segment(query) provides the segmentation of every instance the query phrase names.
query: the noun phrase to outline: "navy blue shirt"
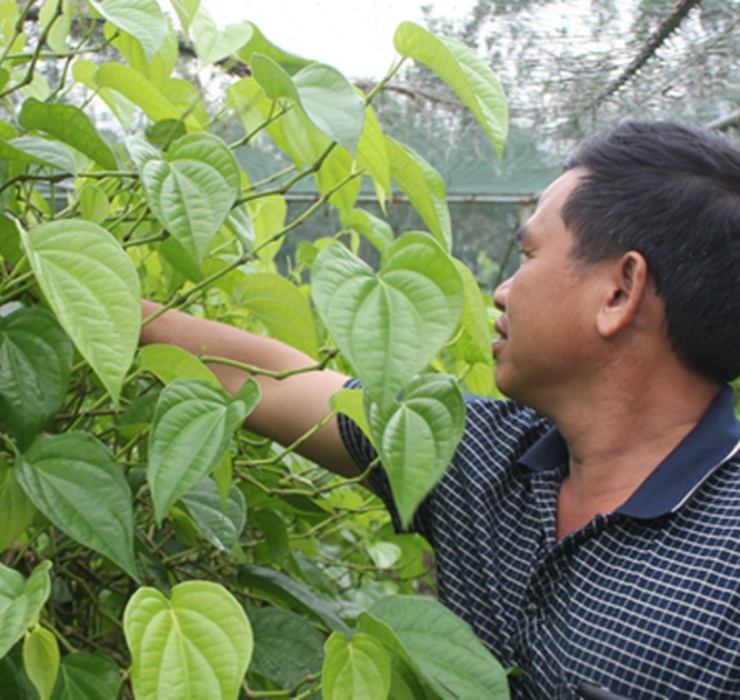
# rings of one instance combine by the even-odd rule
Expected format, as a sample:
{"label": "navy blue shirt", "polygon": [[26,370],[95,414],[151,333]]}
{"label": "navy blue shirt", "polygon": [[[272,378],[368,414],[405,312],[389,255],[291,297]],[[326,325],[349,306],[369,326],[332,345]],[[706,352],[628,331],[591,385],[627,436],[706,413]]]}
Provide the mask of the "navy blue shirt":
{"label": "navy blue shirt", "polygon": [[[524,674],[512,683],[513,697],[545,700],[576,697],[581,682],[593,683],[630,698],[740,698],[740,456],[740,425],[734,417],[731,389],[722,391],[698,425],[620,508],[609,514],[597,515],[588,525],[556,541],[556,507],[560,484],[569,467],[567,449],[557,430],[544,418],[516,403],[468,397],[466,432],[449,468],[416,514],[413,527],[429,540],[436,552],[440,599],[469,625],[505,666],[519,666]],[[375,458],[374,450],[356,425],[340,415],[342,439],[361,469]],[[368,477],[398,522],[384,470],[374,468]]]}

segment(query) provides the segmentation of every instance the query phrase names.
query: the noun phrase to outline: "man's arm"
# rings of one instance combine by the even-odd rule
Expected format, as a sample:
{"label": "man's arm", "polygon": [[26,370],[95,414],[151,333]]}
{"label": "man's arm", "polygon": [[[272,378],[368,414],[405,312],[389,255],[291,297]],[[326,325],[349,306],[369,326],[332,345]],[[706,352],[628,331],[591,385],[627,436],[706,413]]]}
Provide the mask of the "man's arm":
{"label": "man's arm", "polygon": [[[221,357],[275,372],[308,367],[317,364],[314,359],[276,340],[251,334],[225,324],[198,318],[176,311],[169,311],[143,326],[141,340],[142,345],[157,343],[177,345],[196,356],[207,355]],[[245,423],[248,429],[288,446],[330,414],[329,399],[349,379],[341,374],[327,369],[319,371],[299,373],[280,380],[258,375],[252,376],[260,385],[262,399]],[[329,423],[301,444],[296,451],[335,473],[349,477],[357,476],[360,472],[345,448],[339,433],[335,417]],[[210,367],[228,392],[235,393],[250,375],[244,370],[212,362]],[[145,300],[142,305],[144,319],[160,309],[158,304]]]}

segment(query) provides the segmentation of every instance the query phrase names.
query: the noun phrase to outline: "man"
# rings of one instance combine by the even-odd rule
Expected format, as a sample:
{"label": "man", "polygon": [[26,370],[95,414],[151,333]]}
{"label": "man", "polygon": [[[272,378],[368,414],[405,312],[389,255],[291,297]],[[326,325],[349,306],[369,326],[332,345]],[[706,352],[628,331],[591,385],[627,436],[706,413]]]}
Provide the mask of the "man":
{"label": "man", "polygon": [[[497,384],[513,401],[469,397],[466,433],[446,474],[421,506],[414,523],[436,549],[441,600],[467,621],[504,665],[519,666],[524,673],[513,684],[514,697],[550,699],[586,696],[598,687],[627,698],[740,698],[740,425],[734,417],[732,391],[725,385],[740,373],[740,153],[721,137],[669,123],[625,122],[585,142],[569,161],[566,172],[545,191],[532,218],[518,234],[523,259],[519,271],[496,290],[493,300],[501,311],[494,348]],[[222,355],[273,370],[307,365],[311,361],[285,346],[223,326],[169,312],[143,329],[143,342],[175,342],[191,351]],[[297,375],[282,382],[260,378],[265,398],[251,418],[251,428],[288,443],[327,414],[328,398],[348,380],[333,371]],[[359,429],[342,415],[311,438],[303,452],[338,474],[355,475],[375,457]],[[224,366],[215,368],[227,389],[236,390],[245,378],[241,372]],[[372,470],[368,482],[394,508],[383,470]]]}

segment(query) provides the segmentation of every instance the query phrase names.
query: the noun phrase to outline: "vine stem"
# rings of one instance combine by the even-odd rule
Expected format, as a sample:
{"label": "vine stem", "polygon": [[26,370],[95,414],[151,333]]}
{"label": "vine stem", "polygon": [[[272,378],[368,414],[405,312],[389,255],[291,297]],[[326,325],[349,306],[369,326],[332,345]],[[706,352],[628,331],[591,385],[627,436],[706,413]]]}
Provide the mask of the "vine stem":
{"label": "vine stem", "polygon": [[295,375],[324,370],[328,364],[337,354],[337,350],[331,350],[326,352],[326,357],[318,363],[314,365],[288,370],[278,371],[273,371],[260,368],[256,366],[230,359],[216,356],[200,355],[199,358],[203,363],[220,364],[243,370],[250,374],[264,376],[278,380],[282,380]]}

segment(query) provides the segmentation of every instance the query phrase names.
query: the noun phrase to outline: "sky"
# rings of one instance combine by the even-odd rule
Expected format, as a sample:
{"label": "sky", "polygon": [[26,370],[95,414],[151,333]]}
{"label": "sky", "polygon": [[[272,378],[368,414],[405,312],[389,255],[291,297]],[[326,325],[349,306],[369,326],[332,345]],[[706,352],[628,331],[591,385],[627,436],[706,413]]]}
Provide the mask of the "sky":
{"label": "sky", "polygon": [[201,0],[220,26],[244,20],[251,20],[271,42],[290,52],[332,65],[349,77],[355,79],[378,79],[384,75],[397,57],[393,44],[393,35],[396,28],[402,21],[422,22],[422,4],[433,5],[435,15],[460,19],[475,4],[474,0],[397,0]]}

